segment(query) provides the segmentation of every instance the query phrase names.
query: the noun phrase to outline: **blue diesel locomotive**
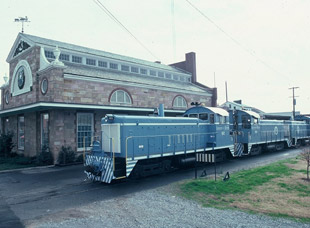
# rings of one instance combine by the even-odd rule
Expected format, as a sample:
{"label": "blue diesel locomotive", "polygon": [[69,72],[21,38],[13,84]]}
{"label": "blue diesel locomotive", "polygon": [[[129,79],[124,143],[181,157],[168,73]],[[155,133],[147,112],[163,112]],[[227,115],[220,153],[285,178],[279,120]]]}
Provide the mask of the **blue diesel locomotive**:
{"label": "blue diesel locomotive", "polygon": [[241,110],[228,112],[222,108],[208,107],[197,105],[186,111],[182,117],[164,117],[162,107],[158,116],[134,116],[106,115],[101,122],[101,141],[93,141],[93,148],[91,154],[86,155],[85,164],[85,172],[89,179],[109,183],[114,180],[130,177],[141,177],[164,172],[193,163],[211,150],[215,155],[217,161],[225,160],[227,156],[236,157],[259,154],[263,150],[280,150],[285,147],[298,146],[309,141],[310,133],[309,120],[301,118],[297,121],[262,120],[256,112]]}

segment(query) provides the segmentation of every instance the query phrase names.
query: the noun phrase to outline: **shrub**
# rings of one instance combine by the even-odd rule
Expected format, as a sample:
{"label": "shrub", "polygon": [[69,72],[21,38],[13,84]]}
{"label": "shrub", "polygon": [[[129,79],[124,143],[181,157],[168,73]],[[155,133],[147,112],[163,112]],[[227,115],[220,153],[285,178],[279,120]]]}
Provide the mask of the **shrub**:
{"label": "shrub", "polygon": [[84,162],[83,154],[81,154],[76,158],[76,162],[80,162],[78,163],[83,162]]}
{"label": "shrub", "polygon": [[0,156],[3,157],[9,157],[11,152],[14,147],[13,138],[14,134],[12,132],[8,132],[7,134],[2,133],[0,136]]}
{"label": "shrub", "polygon": [[12,160],[12,164],[13,163],[20,165],[27,165],[34,164],[35,157],[29,157],[20,156],[12,158],[11,162]]}
{"label": "shrub", "polygon": [[59,153],[58,158],[58,163],[61,164],[67,164],[75,162],[75,153],[70,146],[68,147],[62,146],[62,147]]}
{"label": "shrub", "polygon": [[52,154],[49,149],[48,146],[44,145],[42,148],[41,153],[38,155],[37,160],[38,165],[52,165],[54,163],[54,159]]}

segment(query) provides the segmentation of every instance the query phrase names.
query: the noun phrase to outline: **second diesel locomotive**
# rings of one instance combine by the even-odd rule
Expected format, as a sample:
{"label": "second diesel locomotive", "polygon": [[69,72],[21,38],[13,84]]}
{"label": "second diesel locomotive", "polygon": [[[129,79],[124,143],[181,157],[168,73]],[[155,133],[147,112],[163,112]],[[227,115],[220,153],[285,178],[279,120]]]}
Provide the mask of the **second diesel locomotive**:
{"label": "second diesel locomotive", "polygon": [[197,105],[186,111],[182,117],[164,117],[162,107],[159,116],[131,116],[107,115],[101,121],[101,140],[93,142],[92,154],[86,155],[85,166],[85,172],[90,179],[107,183],[111,183],[111,181],[132,176],[137,177],[150,175],[163,172],[178,167],[193,163],[212,150],[218,160],[223,160],[228,156],[237,157],[260,154],[262,150],[280,150],[286,147],[298,146],[309,142],[310,134],[310,125],[308,117],[300,117],[298,121],[264,120],[255,112],[242,110],[228,112],[222,108],[206,107]]}

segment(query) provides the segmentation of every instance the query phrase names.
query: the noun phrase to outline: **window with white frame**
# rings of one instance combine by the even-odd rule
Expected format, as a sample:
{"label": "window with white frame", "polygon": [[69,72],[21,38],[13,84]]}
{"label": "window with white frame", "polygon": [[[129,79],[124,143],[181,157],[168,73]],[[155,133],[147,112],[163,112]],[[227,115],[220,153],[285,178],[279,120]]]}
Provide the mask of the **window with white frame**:
{"label": "window with white frame", "polygon": [[86,149],[90,147],[94,129],[93,113],[77,113],[77,148],[80,149],[86,148]]}
{"label": "window with white frame", "polygon": [[170,79],[172,79],[172,75],[169,73],[165,73],[165,78]]}
{"label": "window with white frame", "polygon": [[122,90],[116,90],[116,92],[115,90],[111,96],[110,101],[112,103],[131,104],[132,104],[132,103],[131,99],[128,93]]}
{"label": "window with white frame", "polygon": [[116,69],[117,71],[118,67],[118,64],[114,63],[110,63],[109,67],[111,68],[109,69]]}
{"label": "window with white frame", "polygon": [[134,73],[138,73],[139,71],[138,67],[136,67],[132,66],[131,68],[131,72]]}
{"label": "window with white frame", "polygon": [[55,59],[55,57],[52,51],[46,51],[45,49],[45,54],[46,58]]}
{"label": "window with white frame", "polygon": [[69,55],[67,54],[60,54],[59,59],[59,60],[68,61],[69,61]]}
{"label": "window with white frame", "polygon": [[47,113],[42,113],[41,116],[41,148],[45,148],[44,147],[48,148],[49,146],[49,114]]}
{"label": "window with white frame", "polygon": [[125,65],[121,65],[121,69],[122,71],[126,71],[129,72],[129,66]]}
{"label": "window with white frame", "polygon": [[72,56],[72,62],[77,63],[82,63],[82,57],[76,56]]}
{"label": "window with white frame", "polygon": [[25,138],[25,125],[24,116],[18,116],[18,149],[20,150],[24,150]]}
{"label": "window with white frame", "polygon": [[177,75],[173,75],[173,79],[175,80],[179,80],[179,76]]}
{"label": "window with white frame", "polygon": [[101,67],[105,67],[106,69],[107,65],[107,62],[102,61],[98,61],[98,66]]}
{"label": "window with white frame", "polygon": [[185,99],[181,96],[177,96],[174,100],[173,106],[179,108],[187,108],[187,103]]}
{"label": "window with white frame", "polygon": [[156,76],[156,71],[152,70],[150,70],[150,75],[152,76]]}
{"label": "window with white frame", "polygon": [[141,75],[142,74],[147,74],[147,70],[142,68],[140,70]]}
{"label": "window with white frame", "polygon": [[91,59],[87,58],[86,60],[86,64],[89,65],[96,66],[96,60],[95,59]]}
{"label": "window with white frame", "polygon": [[163,78],[164,77],[164,73],[162,72],[158,72],[158,77],[162,77]]}

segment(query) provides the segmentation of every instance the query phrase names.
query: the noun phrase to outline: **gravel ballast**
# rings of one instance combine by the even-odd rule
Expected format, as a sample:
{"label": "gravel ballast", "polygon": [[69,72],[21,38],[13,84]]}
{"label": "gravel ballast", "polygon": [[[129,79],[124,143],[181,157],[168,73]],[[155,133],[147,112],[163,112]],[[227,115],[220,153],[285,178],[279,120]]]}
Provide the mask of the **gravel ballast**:
{"label": "gravel ballast", "polygon": [[77,228],[88,227],[96,228],[109,227],[118,228],[127,227],[180,227],[184,228],[195,227],[255,227],[259,228],[266,227],[295,227],[297,228],[310,227],[310,224],[299,223],[288,219],[271,217],[263,215],[251,214],[235,210],[221,210],[213,208],[205,208],[194,202],[166,193],[164,188],[158,188],[111,199],[102,201],[99,201],[57,214],[45,216],[35,220],[27,222],[26,227],[46,228],[59,227],[66,228],[73,227]]}

